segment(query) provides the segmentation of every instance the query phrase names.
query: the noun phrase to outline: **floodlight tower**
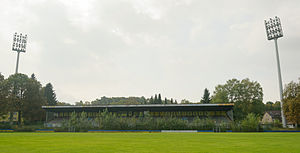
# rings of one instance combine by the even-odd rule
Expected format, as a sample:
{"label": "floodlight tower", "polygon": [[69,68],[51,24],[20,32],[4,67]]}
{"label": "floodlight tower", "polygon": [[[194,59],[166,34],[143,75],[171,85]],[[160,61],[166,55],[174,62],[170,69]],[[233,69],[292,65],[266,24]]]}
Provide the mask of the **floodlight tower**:
{"label": "floodlight tower", "polygon": [[16,67],[15,74],[19,73],[18,72],[19,58],[19,56],[20,52],[24,52],[24,53],[26,52],[27,36],[28,35],[22,35],[22,33],[18,34],[16,33],[14,34],[13,43],[12,50],[15,51],[17,51],[17,58]]}
{"label": "floodlight tower", "polygon": [[279,57],[277,41],[278,38],[283,37],[283,33],[281,24],[280,19],[276,16],[275,15],[275,19],[270,18],[270,20],[268,21],[265,20],[265,26],[267,35],[267,39],[269,40],[273,40],[274,38],[276,53],[277,62],[278,74],[279,86],[280,92],[280,96],[281,114],[283,127],[286,128],[286,121],[285,116],[283,110],[283,91],[282,82],[281,73]]}

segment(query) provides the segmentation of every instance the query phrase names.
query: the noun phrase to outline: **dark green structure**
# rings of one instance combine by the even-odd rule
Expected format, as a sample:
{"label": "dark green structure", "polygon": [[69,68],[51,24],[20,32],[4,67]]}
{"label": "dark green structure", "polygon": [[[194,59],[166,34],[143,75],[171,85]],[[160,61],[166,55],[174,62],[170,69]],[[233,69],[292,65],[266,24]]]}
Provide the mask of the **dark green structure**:
{"label": "dark green structure", "polygon": [[233,104],[152,104],[148,105],[109,105],[87,106],[41,106],[46,112],[46,122],[49,123],[69,118],[72,112],[79,114],[86,111],[88,118],[94,118],[98,116],[100,112],[104,111],[105,109],[119,117],[142,117],[148,113],[151,117],[176,117],[188,120],[192,119],[196,117],[203,118],[210,118],[218,122],[229,122],[233,121]]}

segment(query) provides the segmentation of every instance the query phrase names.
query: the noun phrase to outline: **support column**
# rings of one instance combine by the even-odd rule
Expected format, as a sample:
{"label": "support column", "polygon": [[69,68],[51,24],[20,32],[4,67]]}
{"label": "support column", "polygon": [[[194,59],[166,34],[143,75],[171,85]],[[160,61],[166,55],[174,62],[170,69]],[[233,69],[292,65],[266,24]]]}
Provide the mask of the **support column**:
{"label": "support column", "polygon": [[282,82],[281,71],[280,66],[279,55],[278,51],[277,38],[274,39],[275,44],[276,52],[277,65],[278,71],[278,79],[279,83],[280,97],[281,113],[283,127],[286,128],[286,121],[285,116],[283,110],[283,89]]}

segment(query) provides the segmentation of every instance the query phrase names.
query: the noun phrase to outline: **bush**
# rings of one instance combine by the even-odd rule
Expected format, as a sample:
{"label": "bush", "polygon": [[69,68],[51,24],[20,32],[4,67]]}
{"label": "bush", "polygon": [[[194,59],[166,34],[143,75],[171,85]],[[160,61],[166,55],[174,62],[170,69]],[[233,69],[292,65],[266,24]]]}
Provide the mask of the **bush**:
{"label": "bush", "polygon": [[230,125],[231,130],[234,132],[241,132],[242,130],[242,128],[240,124],[235,122],[232,122]]}
{"label": "bush", "polygon": [[277,118],[275,121],[274,119],[273,127],[278,128],[282,128],[282,124]]}
{"label": "bush", "polygon": [[208,118],[203,119],[197,118],[195,118],[191,124],[190,122],[191,126],[190,124],[190,129],[197,130],[211,130],[217,126],[217,125],[212,119]]}
{"label": "bush", "polygon": [[37,129],[31,126],[22,126],[24,127],[19,127],[14,129],[15,132],[33,132]]}
{"label": "bush", "polygon": [[222,122],[217,124],[215,121],[209,118],[199,119],[201,118],[196,118],[190,122],[181,118],[172,117],[158,118],[152,117],[148,115],[150,114],[145,114],[144,117],[133,117],[129,118],[125,117],[126,118],[118,117],[111,113],[106,110],[103,111],[98,114],[100,115],[93,119],[88,119],[86,113],[83,111],[79,117],[73,112],[69,120],[63,121],[62,127],[54,129],[57,131],[81,132],[93,129],[110,130],[209,130],[218,129],[215,131],[226,131],[231,127],[226,123]]}
{"label": "bush", "polygon": [[260,130],[261,129],[260,127],[259,120],[260,122],[259,116],[258,118],[255,114],[251,113],[249,114],[248,114],[246,118],[243,121],[242,119],[241,126],[241,131],[246,132],[256,132]]}
{"label": "bush", "polygon": [[0,129],[12,129],[13,127],[11,124],[7,123],[1,123],[0,125]]}

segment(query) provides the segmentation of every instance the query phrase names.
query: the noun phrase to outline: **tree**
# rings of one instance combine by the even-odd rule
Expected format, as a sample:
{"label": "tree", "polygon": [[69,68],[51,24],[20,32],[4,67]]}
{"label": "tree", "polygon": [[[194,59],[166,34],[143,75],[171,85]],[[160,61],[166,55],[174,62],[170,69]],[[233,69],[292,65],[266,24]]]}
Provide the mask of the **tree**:
{"label": "tree", "polygon": [[143,104],[147,104],[147,101],[145,97],[143,95],[141,98],[141,103]]}
{"label": "tree", "polygon": [[62,102],[57,102],[57,106],[71,106],[71,104],[70,103]]}
{"label": "tree", "polygon": [[265,107],[265,111],[280,110],[281,110],[280,103],[281,102],[277,101],[274,103],[270,101],[268,101],[267,103],[266,101]]}
{"label": "tree", "polygon": [[249,113],[244,120],[243,119],[241,123],[242,131],[249,132],[255,132],[259,131],[259,124],[260,118],[256,115],[253,113]]}
{"label": "tree", "polygon": [[1,83],[4,79],[4,77],[1,73],[0,71],[0,81]]}
{"label": "tree", "polygon": [[205,88],[203,97],[201,97],[203,98],[199,101],[204,104],[207,103],[205,104],[210,103],[211,99],[210,98],[210,94],[208,89],[206,88]]}
{"label": "tree", "polygon": [[293,81],[286,85],[283,94],[283,109],[286,117],[288,121],[296,125],[296,128],[300,121],[300,77],[298,83],[294,82]]}
{"label": "tree", "polygon": [[4,76],[0,73],[0,119],[3,115],[7,115],[8,111],[7,106],[6,96],[4,95],[7,95],[6,92],[3,87]]}
{"label": "tree", "polygon": [[44,95],[43,97],[42,89],[42,85],[37,81],[35,77],[31,77],[29,80],[29,82],[27,85],[27,92],[25,92],[24,99],[24,107],[23,112],[24,112],[22,116],[25,122],[26,121],[30,122],[35,121],[40,121],[44,120],[45,115],[45,111],[41,108],[43,106],[41,105],[46,105],[46,101]]}
{"label": "tree", "polygon": [[212,95],[211,103],[229,103],[228,94],[226,91],[217,91],[219,92],[215,92],[213,96]]}
{"label": "tree", "polygon": [[266,101],[265,107],[265,111],[269,111],[273,110],[273,107],[274,103],[270,101],[268,101],[267,103]]}
{"label": "tree", "polygon": [[43,116],[44,110],[40,107],[45,104],[45,100],[42,95],[41,92],[41,88],[42,90],[41,84],[36,80],[30,79],[27,75],[23,74],[15,74],[10,76],[1,83],[1,87],[0,87],[5,93],[6,100],[5,100],[8,105],[7,110],[11,112],[18,112],[18,121],[19,125],[21,124],[21,120],[23,117],[25,121],[33,121],[42,120],[44,115]]}
{"label": "tree", "polygon": [[[104,96],[99,99],[97,99],[91,102],[82,102],[83,105],[129,105],[146,104],[147,102],[147,101],[144,96],[140,97],[106,97]],[[149,103],[151,103],[153,102],[149,100]]]}
{"label": "tree", "polygon": [[212,97],[212,102],[215,103],[221,103],[221,102],[225,103],[229,102],[230,103],[234,103],[234,117],[236,120],[240,120],[244,119],[247,115],[249,113],[254,113],[257,115],[262,115],[264,110],[264,106],[262,102],[263,98],[263,91],[261,86],[258,82],[254,81],[251,81],[247,78],[242,80],[232,79],[227,81],[226,84],[216,86],[215,89],[214,93]]}
{"label": "tree", "polygon": [[167,98],[165,96],[164,104],[167,104],[168,102]]}
{"label": "tree", "polygon": [[31,79],[36,80],[36,77],[34,73],[31,75]]}
{"label": "tree", "polygon": [[281,105],[280,101],[276,101],[273,105],[273,109],[276,110],[281,110]]}
{"label": "tree", "polygon": [[158,99],[156,94],[155,93],[154,100],[154,104],[157,104],[158,103]]}
{"label": "tree", "polygon": [[149,101],[150,104],[154,104],[154,100],[152,95]]}
{"label": "tree", "polygon": [[161,104],[162,104],[161,94],[158,94],[158,102],[156,103]]}
{"label": "tree", "polygon": [[55,91],[54,93],[53,87],[51,83],[47,83],[49,84],[45,84],[47,85],[43,88],[44,96],[46,99],[47,103],[49,106],[53,106],[57,105],[57,101]]}
{"label": "tree", "polygon": [[78,106],[84,106],[84,104],[82,100],[78,101],[80,102],[75,102],[75,105]]}
{"label": "tree", "polygon": [[81,111],[80,117],[78,123],[77,127],[78,126],[79,127],[79,131],[87,131],[87,128],[91,126],[87,116],[87,113],[83,111],[82,113]]}
{"label": "tree", "polygon": [[191,102],[185,99],[182,99],[181,102],[181,104],[190,104]]}

